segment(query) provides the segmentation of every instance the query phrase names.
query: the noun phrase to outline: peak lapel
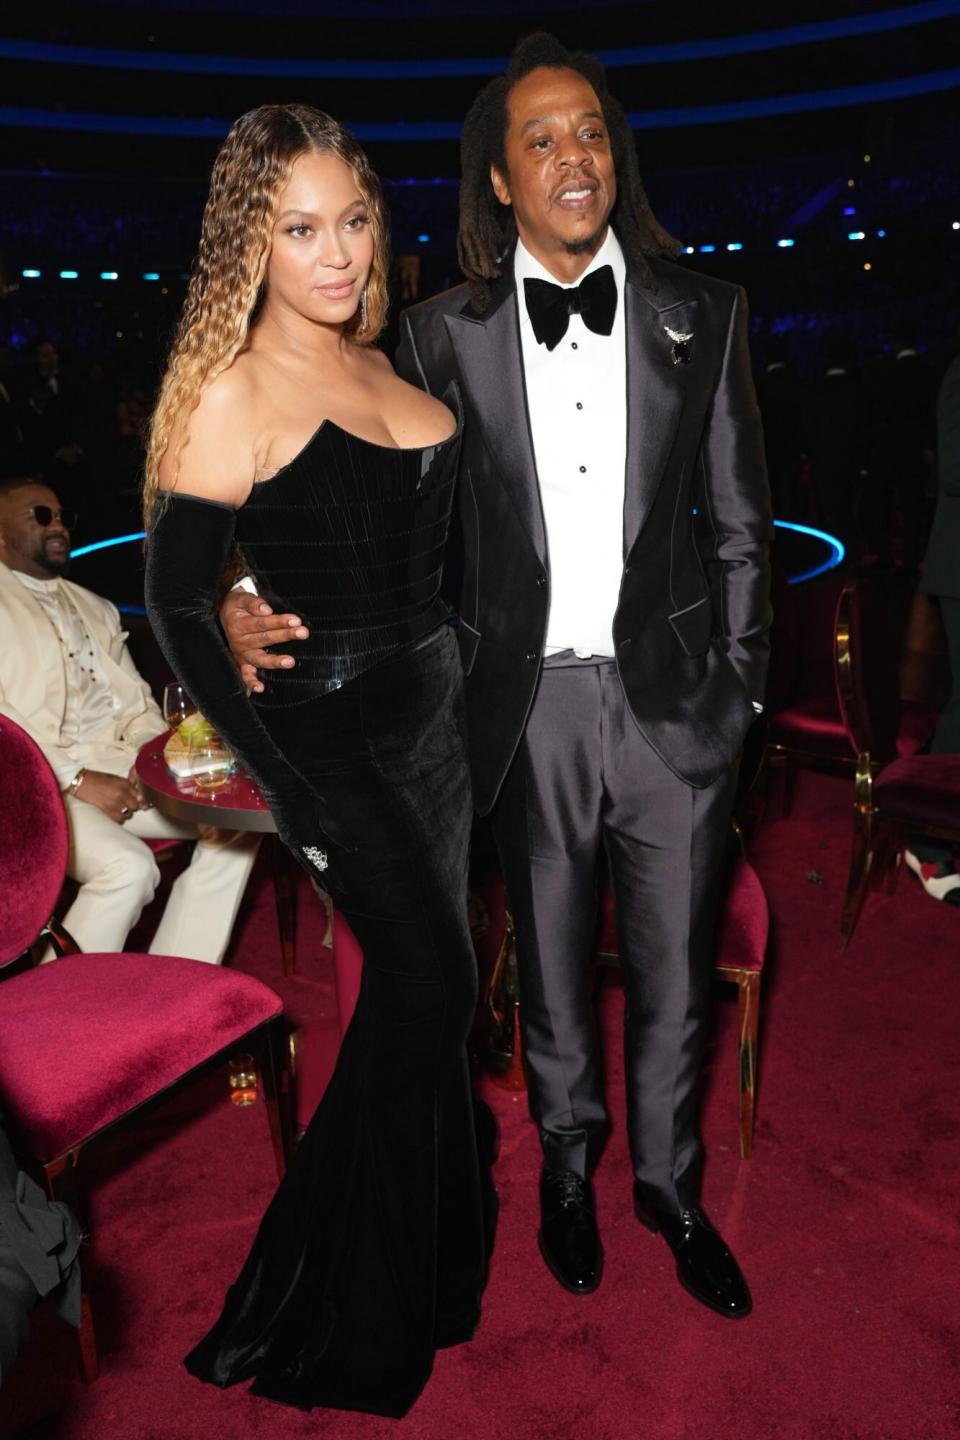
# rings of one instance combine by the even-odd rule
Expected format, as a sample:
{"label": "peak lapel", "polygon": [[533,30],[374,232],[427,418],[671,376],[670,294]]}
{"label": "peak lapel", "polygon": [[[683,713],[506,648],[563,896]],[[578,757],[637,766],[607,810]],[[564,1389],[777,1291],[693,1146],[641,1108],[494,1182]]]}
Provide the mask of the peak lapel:
{"label": "peak lapel", "polygon": [[[645,522],[660,485],[680,425],[692,365],[674,364],[673,343],[665,327],[683,334],[696,334],[697,299],[680,299],[665,286],[653,293],[629,275],[626,286],[627,364],[627,452],[624,527],[625,555],[629,552]],[[695,356],[695,337],[691,344]]]}
{"label": "peak lapel", "polygon": [[542,562],[546,562],[546,539],[528,414],[514,284],[503,282],[497,288],[491,308],[479,318],[468,310],[445,317],[475,419],[479,422],[486,446],[495,460],[499,476]]}

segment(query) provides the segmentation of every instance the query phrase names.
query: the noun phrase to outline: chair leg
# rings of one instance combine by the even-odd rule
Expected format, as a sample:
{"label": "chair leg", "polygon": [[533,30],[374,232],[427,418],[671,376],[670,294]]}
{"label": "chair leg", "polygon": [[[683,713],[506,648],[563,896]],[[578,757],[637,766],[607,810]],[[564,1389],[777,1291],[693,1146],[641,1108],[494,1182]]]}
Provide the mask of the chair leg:
{"label": "chair leg", "polygon": [[520,1003],[514,930],[512,916],[506,911],[504,933],[481,1003],[481,1029],[478,1037],[480,1062],[497,1085],[509,1090],[519,1091],[527,1088],[520,1025]]}
{"label": "chair leg", "polygon": [[862,775],[858,775],[857,797],[854,810],[854,828],[849,875],[840,928],[840,949],[844,950],[852,937],[866,897],[873,861],[873,815],[870,777],[868,773],[864,784]]}
{"label": "chair leg", "polygon": [[739,1126],[741,1159],[748,1160],[752,1154],[755,1113],[760,992],[760,974],[756,972],[741,972],[738,981],[739,1003]]}
{"label": "chair leg", "polygon": [[95,1330],[91,1306],[88,1295],[84,1291],[81,1296],[81,1322],[77,1334],[80,1366],[82,1377],[86,1383],[90,1384],[98,1378],[99,1368]]}
{"label": "chair leg", "polygon": [[271,857],[281,954],[282,972],[285,976],[296,974],[296,942],[297,916],[296,901],[297,895],[293,864],[278,837],[272,836],[271,841]]}
{"label": "chair leg", "polygon": [[265,1027],[257,1049],[257,1060],[262,1092],[268,1120],[278,1178],[282,1180],[293,1152],[293,1111],[288,1043],[281,1021],[275,1021]]}

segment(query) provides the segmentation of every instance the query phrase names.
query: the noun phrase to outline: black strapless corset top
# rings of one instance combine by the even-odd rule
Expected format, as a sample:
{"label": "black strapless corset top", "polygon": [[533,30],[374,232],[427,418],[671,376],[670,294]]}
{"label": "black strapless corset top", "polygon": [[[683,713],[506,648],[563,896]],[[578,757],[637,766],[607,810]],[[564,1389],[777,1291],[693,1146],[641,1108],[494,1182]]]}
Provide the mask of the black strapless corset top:
{"label": "black strapless corset top", "polygon": [[270,671],[266,694],[255,698],[258,707],[284,706],[334,689],[402,647],[421,639],[450,615],[450,607],[439,593],[455,485],[463,421],[459,394],[452,384],[443,398],[458,416],[455,434],[429,447],[397,449],[366,441],[326,419],[301,451],[270,479],[256,483],[246,503],[237,512],[237,539],[261,595],[278,611],[295,612],[310,629],[310,639],[295,644],[296,669]]}

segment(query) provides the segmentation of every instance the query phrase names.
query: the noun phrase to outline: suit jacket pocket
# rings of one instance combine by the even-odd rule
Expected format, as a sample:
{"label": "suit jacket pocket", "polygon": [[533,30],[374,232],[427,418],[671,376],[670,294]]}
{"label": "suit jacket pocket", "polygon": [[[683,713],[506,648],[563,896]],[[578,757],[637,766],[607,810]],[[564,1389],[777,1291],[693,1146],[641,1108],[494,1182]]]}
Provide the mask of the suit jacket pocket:
{"label": "suit jacket pocket", "polygon": [[702,655],[707,651],[712,636],[713,620],[709,596],[705,596],[693,604],[670,615],[668,619],[686,654],[691,657]]}

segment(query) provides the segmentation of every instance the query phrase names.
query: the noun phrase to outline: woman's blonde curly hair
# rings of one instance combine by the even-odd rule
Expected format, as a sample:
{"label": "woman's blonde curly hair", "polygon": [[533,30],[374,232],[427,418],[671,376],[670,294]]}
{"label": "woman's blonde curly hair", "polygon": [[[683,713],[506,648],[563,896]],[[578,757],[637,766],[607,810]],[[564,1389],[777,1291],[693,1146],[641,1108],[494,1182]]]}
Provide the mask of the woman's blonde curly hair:
{"label": "woman's blonde curly hair", "polygon": [[[264,281],[280,196],[298,156],[310,151],[335,154],[353,169],[368,215],[375,250],[366,288],[367,324],[362,330],[360,306],[344,327],[345,336],[356,344],[371,345],[382,331],[387,316],[389,263],[387,223],[381,186],[362,149],[348,131],[327,114],[306,104],[263,105],[241,116],[232,127],[214,163],[197,256],[151,424],[147,448],[143,500],[145,523],[150,528],[157,494],[160,464],[169,446],[176,423],[193,412],[203,388],[231,364],[244,345],[263,298]],[[182,428],[177,453],[185,441]]]}

